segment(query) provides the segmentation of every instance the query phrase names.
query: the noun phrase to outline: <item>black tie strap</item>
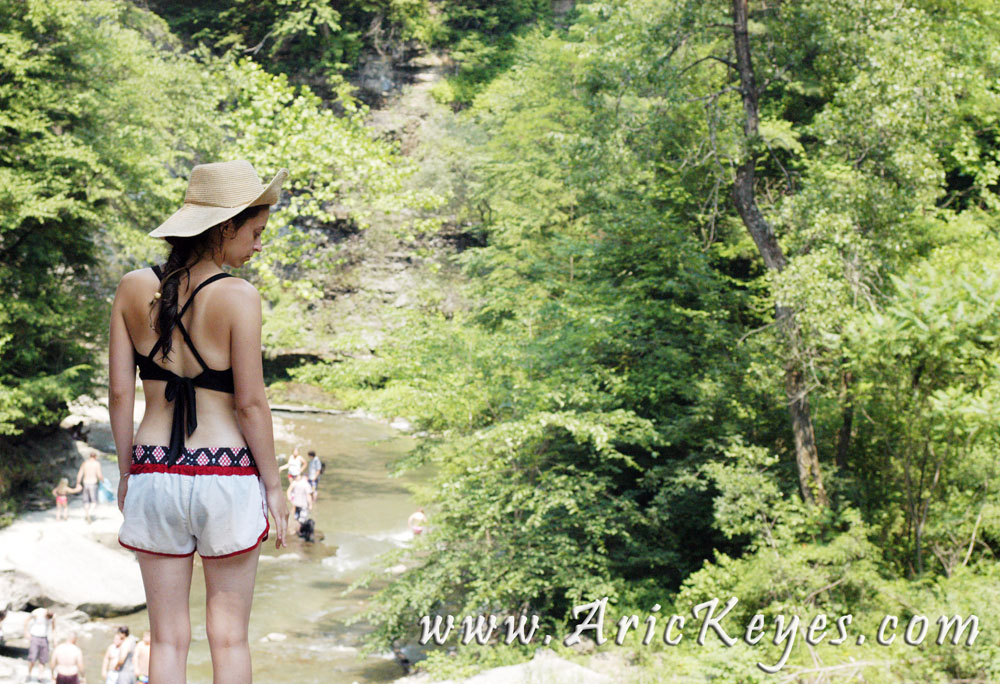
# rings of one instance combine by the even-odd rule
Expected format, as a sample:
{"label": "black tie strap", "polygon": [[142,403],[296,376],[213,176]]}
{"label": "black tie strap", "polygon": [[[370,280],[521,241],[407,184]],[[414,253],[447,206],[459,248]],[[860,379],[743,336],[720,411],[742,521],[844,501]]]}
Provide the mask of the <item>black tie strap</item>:
{"label": "black tie strap", "polygon": [[186,433],[189,437],[197,427],[195,386],[191,378],[182,377],[175,375],[166,382],[165,397],[168,402],[174,402],[173,418],[166,464],[174,465],[182,453]]}

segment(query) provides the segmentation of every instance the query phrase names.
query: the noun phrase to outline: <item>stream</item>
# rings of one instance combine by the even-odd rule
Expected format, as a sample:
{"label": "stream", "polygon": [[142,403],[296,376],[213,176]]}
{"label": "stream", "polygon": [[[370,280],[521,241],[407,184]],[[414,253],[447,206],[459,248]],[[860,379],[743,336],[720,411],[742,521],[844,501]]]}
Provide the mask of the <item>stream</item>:
{"label": "stream", "polygon": [[[343,594],[351,582],[377,566],[373,563],[379,554],[404,545],[412,537],[405,522],[416,506],[404,484],[415,481],[420,475],[391,478],[386,465],[408,451],[413,440],[387,426],[384,422],[344,415],[273,411],[277,454],[289,454],[297,443],[303,456],[313,448],[325,464],[313,513],[317,529],[326,538],[311,544],[289,535],[287,548],[275,550],[273,532],[264,545],[257,573],[249,633],[255,680],[270,683],[371,684],[389,682],[405,674],[389,652],[361,658],[358,651],[364,634],[370,628],[361,622],[347,627],[344,620],[364,610],[366,600],[379,586]],[[213,676],[205,627],[205,589],[200,560],[196,553],[191,593],[192,642],[189,656],[187,681],[192,684],[210,684]],[[80,635],[89,682],[100,682],[101,660],[116,625],[126,625],[138,639],[148,627],[148,615],[145,611],[103,621],[109,628]],[[283,640],[270,640],[267,635],[285,635]]]}

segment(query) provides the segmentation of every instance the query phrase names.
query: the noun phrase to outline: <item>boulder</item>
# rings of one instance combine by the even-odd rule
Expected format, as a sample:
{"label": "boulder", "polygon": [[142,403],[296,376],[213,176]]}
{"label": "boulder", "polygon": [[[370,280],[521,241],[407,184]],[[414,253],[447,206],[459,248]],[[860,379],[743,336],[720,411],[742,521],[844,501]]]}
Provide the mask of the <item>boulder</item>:
{"label": "boulder", "polygon": [[25,514],[8,527],[0,531],[0,594],[15,610],[30,605],[82,611],[90,615],[104,617],[132,613],[145,607],[145,596],[138,564],[132,553],[102,544],[97,538],[106,537],[120,525],[120,514],[114,505],[98,506],[97,519],[89,525],[77,516],[65,521],[56,521],[50,511]]}
{"label": "boulder", "polygon": [[12,610],[7,615],[0,625],[5,636],[5,640],[9,643],[14,639],[20,638],[24,631],[26,623],[30,617],[30,612],[19,610]]}
{"label": "boulder", "polygon": [[[539,682],[550,684],[611,684],[612,678],[562,658],[549,649],[539,649],[532,660],[525,663],[495,668],[482,672],[470,678],[456,681],[448,680],[433,684],[533,684]],[[432,680],[424,673],[396,680],[395,684],[429,684]]]}
{"label": "boulder", "polygon": [[21,573],[11,564],[0,561],[0,608],[7,608],[13,611],[21,611],[30,604],[39,606],[38,598],[42,596],[42,589],[32,578]]}
{"label": "boulder", "polygon": [[8,657],[0,655],[0,682],[20,682],[27,681],[28,669],[26,659]]}

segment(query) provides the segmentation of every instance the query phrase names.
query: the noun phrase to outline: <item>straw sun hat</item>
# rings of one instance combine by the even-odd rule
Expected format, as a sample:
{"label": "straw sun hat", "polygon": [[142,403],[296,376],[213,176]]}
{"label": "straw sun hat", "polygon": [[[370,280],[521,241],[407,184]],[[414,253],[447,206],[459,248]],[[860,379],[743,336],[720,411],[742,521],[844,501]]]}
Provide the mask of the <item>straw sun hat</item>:
{"label": "straw sun hat", "polygon": [[252,165],[246,160],[231,161],[197,165],[192,170],[183,206],[148,235],[155,237],[189,237],[197,235],[217,224],[235,216],[248,207],[260,205],[272,205],[278,202],[282,184],[289,175],[287,169],[281,168],[265,188]]}

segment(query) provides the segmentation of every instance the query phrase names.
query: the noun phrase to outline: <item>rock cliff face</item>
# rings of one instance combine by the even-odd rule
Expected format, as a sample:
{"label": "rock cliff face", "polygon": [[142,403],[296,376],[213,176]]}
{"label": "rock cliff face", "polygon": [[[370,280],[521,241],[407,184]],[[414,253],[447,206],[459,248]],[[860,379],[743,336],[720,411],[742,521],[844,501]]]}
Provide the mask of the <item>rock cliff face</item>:
{"label": "rock cliff face", "polygon": [[[282,379],[284,369],[305,362],[371,355],[386,336],[393,334],[392,312],[400,309],[432,306],[448,315],[465,306],[459,294],[460,275],[448,257],[479,241],[449,215],[450,209],[444,208],[444,225],[438,233],[408,239],[401,236],[408,232],[387,217],[376,217],[370,227],[358,230],[348,215],[334,225],[312,227],[312,232],[319,237],[321,260],[338,265],[326,274],[308,274],[319,279],[323,298],[306,306],[291,320],[297,331],[295,335],[276,335],[275,339],[295,338],[295,345],[268,342],[268,317],[265,312],[266,370],[271,381]],[[447,151],[438,143],[455,114],[431,97],[431,88],[455,67],[447,55],[408,53],[402,62],[386,55],[373,55],[362,59],[354,83],[361,88],[376,88],[380,94],[372,100],[367,124],[379,137],[396,142],[402,154],[414,158],[421,169],[409,182],[417,189],[448,182],[445,169]],[[449,188],[442,188],[444,195],[452,194]]]}

